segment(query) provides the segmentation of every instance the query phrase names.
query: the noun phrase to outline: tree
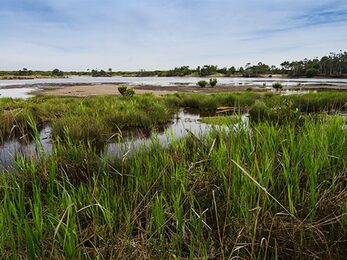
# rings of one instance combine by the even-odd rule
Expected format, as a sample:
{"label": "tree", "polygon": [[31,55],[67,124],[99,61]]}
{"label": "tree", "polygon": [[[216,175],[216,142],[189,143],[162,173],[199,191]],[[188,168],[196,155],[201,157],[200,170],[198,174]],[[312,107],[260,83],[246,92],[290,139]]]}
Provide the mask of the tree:
{"label": "tree", "polygon": [[177,67],[173,69],[175,70],[170,70],[168,74],[170,76],[186,76],[191,74],[193,72],[191,71],[189,66],[180,66],[182,67]]}
{"label": "tree", "polygon": [[231,75],[235,74],[236,72],[236,70],[234,66],[230,67],[228,70],[228,74]]}
{"label": "tree", "polygon": [[52,72],[52,75],[55,76],[60,77],[64,75],[64,72],[58,69],[54,69]]}
{"label": "tree", "polygon": [[200,71],[199,75],[202,76],[207,76],[217,73],[218,67],[219,66],[211,65],[204,65],[200,70]]}
{"label": "tree", "polygon": [[93,69],[91,72],[92,77],[111,77],[111,75],[105,71],[103,70],[99,70],[101,71],[95,70]]}

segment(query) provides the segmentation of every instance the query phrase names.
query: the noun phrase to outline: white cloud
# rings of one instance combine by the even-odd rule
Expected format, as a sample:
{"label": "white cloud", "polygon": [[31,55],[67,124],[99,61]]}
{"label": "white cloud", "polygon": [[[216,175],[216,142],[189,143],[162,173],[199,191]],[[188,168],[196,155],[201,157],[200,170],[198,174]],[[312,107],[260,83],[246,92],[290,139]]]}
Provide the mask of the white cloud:
{"label": "white cloud", "polygon": [[243,1],[211,0],[182,0],[168,1],[150,0],[146,1],[134,0],[115,1],[107,0],[96,1],[88,0],[61,1],[45,0],[23,0],[16,2],[5,0],[7,4],[3,5],[0,10],[0,69],[19,69],[23,67],[34,69],[51,69],[57,67],[65,70],[95,68],[106,68],[111,67],[115,70],[126,70],[171,68],[175,66],[188,65],[217,64],[221,66],[242,66],[246,63],[262,61],[271,64],[278,64],[284,60],[298,59],[324,55],[345,48],[347,19],[347,4],[343,1],[320,0],[316,1],[270,0],[262,2],[254,0]]}

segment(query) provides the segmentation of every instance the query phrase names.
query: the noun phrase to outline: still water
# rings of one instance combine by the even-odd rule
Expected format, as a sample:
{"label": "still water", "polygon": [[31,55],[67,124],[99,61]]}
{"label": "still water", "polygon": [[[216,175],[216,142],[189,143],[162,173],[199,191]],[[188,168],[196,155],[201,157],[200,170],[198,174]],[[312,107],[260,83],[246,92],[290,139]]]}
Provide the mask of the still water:
{"label": "still water", "polygon": [[[210,125],[200,122],[200,115],[199,115],[182,110],[175,115],[171,124],[162,132],[154,132],[148,136],[144,135],[139,135],[122,139],[120,142],[113,142],[106,144],[101,153],[101,157],[110,159],[115,158],[121,158],[125,156],[129,156],[140,149],[142,147],[149,147],[154,142],[159,143],[162,147],[166,147],[173,141],[187,136],[190,132],[195,135],[198,136],[214,128]],[[34,141],[28,143],[20,142],[20,140],[11,140],[7,141],[2,145],[0,145],[0,170],[10,170],[15,168],[16,162],[19,158],[38,159],[43,154],[44,156],[52,154],[54,143],[51,138],[51,126],[45,126],[40,133],[40,141],[38,146]],[[236,124],[232,127],[236,130],[248,125],[248,118],[246,115],[242,117],[242,123]],[[215,129],[222,128],[214,126]]]}
{"label": "still water", "polygon": [[[81,77],[58,78],[39,79],[21,80],[0,80],[0,87],[13,86],[26,86],[52,84],[80,84],[103,83],[123,83],[135,85],[149,85],[162,86],[187,85],[195,85],[200,80],[206,80],[206,78],[194,77],[86,77],[88,76]],[[343,85],[347,85],[347,79],[327,79],[305,78],[296,79],[280,78],[259,78],[231,77],[223,77],[218,79],[219,84],[233,86],[241,84],[246,85],[261,85],[264,83],[270,85],[274,82],[281,82],[285,85],[290,86],[294,86],[299,83],[304,84],[322,84]]]}
{"label": "still water", "polygon": [[[192,77],[88,77],[83,77],[56,78],[42,79],[20,80],[0,80],[0,97],[26,98],[30,97],[29,93],[33,90],[38,89],[44,86],[47,87],[51,85],[68,84],[89,84],[104,83],[125,84],[142,86],[147,85],[167,87],[180,85],[185,86],[195,86],[199,80],[206,80],[206,78]],[[224,86],[233,87],[242,85],[247,86],[256,85],[261,86],[263,85],[270,86],[275,82],[280,82],[285,86],[296,86],[299,84],[302,86],[309,84],[314,85],[347,86],[347,79],[315,79],[303,78],[299,79],[277,78],[255,78],[233,77],[218,78],[218,84]]]}

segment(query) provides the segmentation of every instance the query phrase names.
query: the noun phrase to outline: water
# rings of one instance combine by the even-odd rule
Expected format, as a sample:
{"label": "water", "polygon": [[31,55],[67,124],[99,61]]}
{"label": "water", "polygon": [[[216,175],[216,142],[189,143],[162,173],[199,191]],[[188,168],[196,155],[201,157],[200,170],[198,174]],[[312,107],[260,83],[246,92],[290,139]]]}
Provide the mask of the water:
{"label": "water", "polygon": [[[180,112],[176,114],[172,123],[162,132],[155,132],[148,136],[144,135],[140,136],[124,138],[121,142],[106,144],[102,152],[101,157],[105,158],[122,158],[130,155],[138,151],[140,147],[149,147],[153,141],[157,142],[163,147],[168,147],[173,141],[184,137],[191,133],[197,136],[207,132],[213,128],[218,130],[225,129],[230,129],[226,126],[213,126],[200,122],[200,115],[181,110]],[[27,143],[20,142],[19,140],[11,140],[4,143],[0,148],[0,170],[5,169],[11,170],[15,168],[15,162],[17,158],[24,157],[30,159],[39,159],[40,153],[48,156],[52,154],[54,144],[51,139],[51,127],[48,125],[41,130],[39,139],[41,147],[37,147],[34,141]],[[241,118],[240,123],[235,124],[232,126],[233,130],[238,131],[245,128],[248,128],[248,115],[244,114]]]}
{"label": "water", "polygon": [[[100,77],[74,76],[67,78],[55,78],[20,80],[0,80],[0,97],[25,98],[31,97],[30,92],[43,87],[47,88],[51,85],[78,84],[89,84],[106,83],[123,84],[141,86],[149,85],[154,86],[168,87],[173,86],[195,86],[199,80],[206,80],[206,78],[196,77],[118,77]],[[298,79],[278,78],[255,78],[233,77],[223,77],[218,79],[218,84],[221,85],[230,87],[241,86],[262,86],[271,87],[274,82],[280,82],[285,86],[291,87],[301,85],[299,86],[304,86],[308,84],[313,85],[347,86],[347,79],[318,79],[302,78]]]}
{"label": "water", "polygon": [[24,88],[12,88],[6,89],[0,88],[0,98],[10,97],[11,98],[21,98],[25,99],[34,96],[29,93],[31,92],[37,89],[38,88],[32,88],[26,87]]}
{"label": "water", "polygon": [[[6,142],[2,145],[0,145],[0,169],[11,168],[15,167],[15,162],[16,158],[23,156],[30,159],[38,159],[40,155],[40,148],[36,145],[34,141],[28,143],[24,141],[22,142],[16,139],[17,140],[10,140]],[[42,152],[49,155],[52,153],[53,143],[50,137],[51,133],[51,126],[46,126],[41,130],[40,135],[40,143]]]}
{"label": "water", "polygon": [[[183,110],[181,110],[175,117],[171,125],[162,133],[154,133],[150,136],[140,136],[132,138],[126,138],[122,141],[118,143],[110,143],[105,146],[102,152],[102,157],[113,158],[121,158],[125,155],[129,155],[134,153],[142,146],[149,146],[154,139],[158,141],[163,147],[167,147],[171,143],[173,139],[178,139],[188,135],[188,130],[195,135],[199,135],[206,132],[213,127],[199,121],[200,115],[189,113]],[[26,158],[38,159],[40,155],[39,150],[34,142],[26,143],[22,143],[17,140],[10,140],[0,146],[0,169],[13,169],[15,165],[15,159],[22,156]],[[46,126],[40,133],[40,140],[42,147],[42,152],[46,155],[51,155],[53,150],[53,143],[51,139],[51,126]]]}
{"label": "water", "polygon": [[169,127],[163,132],[152,135],[152,138],[145,137],[141,137],[134,139],[129,139],[124,141],[120,143],[111,143],[106,146],[104,151],[104,155],[108,157],[116,157],[121,158],[126,155],[130,155],[137,151],[142,145],[148,147],[152,142],[154,140],[158,141],[162,147],[167,147],[171,143],[173,139],[179,139],[188,135],[188,130],[195,135],[199,135],[206,132],[211,129],[210,125],[203,123],[199,121],[200,117],[199,115],[188,113],[182,110],[178,115],[176,115],[174,120],[170,127]]}
{"label": "water", "polygon": [[[57,84],[81,84],[104,83],[121,83],[133,85],[146,85],[163,86],[188,85],[195,85],[200,80],[206,80],[206,78],[196,77],[118,77],[93,77],[81,76],[83,77],[73,76],[74,77],[62,78],[30,79],[31,80],[0,80],[0,88],[11,86],[25,86]],[[280,82],[286,86],[295,86],[301,83],[301,85],[310,84],[320,84],[343,85],[347,85],[347,79],[327,79],[305,78],[296,79],[280,78],[263,78],[227,77],[218,78],[218,83],[222,85],[232,86],[243,85],[263,85],[264,82],[267,86],[271,86],[273,82]]]}

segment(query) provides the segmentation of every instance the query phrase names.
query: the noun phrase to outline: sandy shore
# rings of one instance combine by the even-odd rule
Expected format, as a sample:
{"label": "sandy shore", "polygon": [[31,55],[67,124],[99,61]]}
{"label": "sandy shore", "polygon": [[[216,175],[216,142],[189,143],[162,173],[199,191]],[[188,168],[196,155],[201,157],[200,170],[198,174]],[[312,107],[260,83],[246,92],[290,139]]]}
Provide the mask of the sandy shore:
{"label": "sandy shore", "polygon": [[[88,84],[72,85],[68,85],[46,86],[39,90],[35,90],[29,94],[40,96],[63,96],[82,97],[100,95],[120,95],[118,91],[119,84]],[[204,93],[208,94],[213,93],[219,93],[236,92],[245,91],[250,88],[254,91],[266,92],[268,90],[258,87],[260,86],[218,86],[214,88],[209,87],[203,88],[196,86],[175,86],[165,87],[149,85],[145,85],[141,86],[128,86],[134,89],[137,94],[151,93],[157,95],[162,95],[178,93]],[[301,87],[285,87],[284,90],[343,90],[347,91],[347,86],[316,85],[306,85]]]}
{"label": "sandy shore", "polygon": [[[95,84],[87,85],[72,85],[48,87],[38,90],[32,92],[31,94],[39,96],[68,96],[81,97],[99,95],[119,95],[118,89],[119,85],[115,84]],[[219,86],[215,88],[203,88],[192,86],[174,86],[170,87],[150,86],[128,86],[134,89],[136,94],[152,93],[156,95],[162,95],[178,93],[215,93],[228,92],[243,91],[250,87],[249,86],[245,86],[227,87]]]}

